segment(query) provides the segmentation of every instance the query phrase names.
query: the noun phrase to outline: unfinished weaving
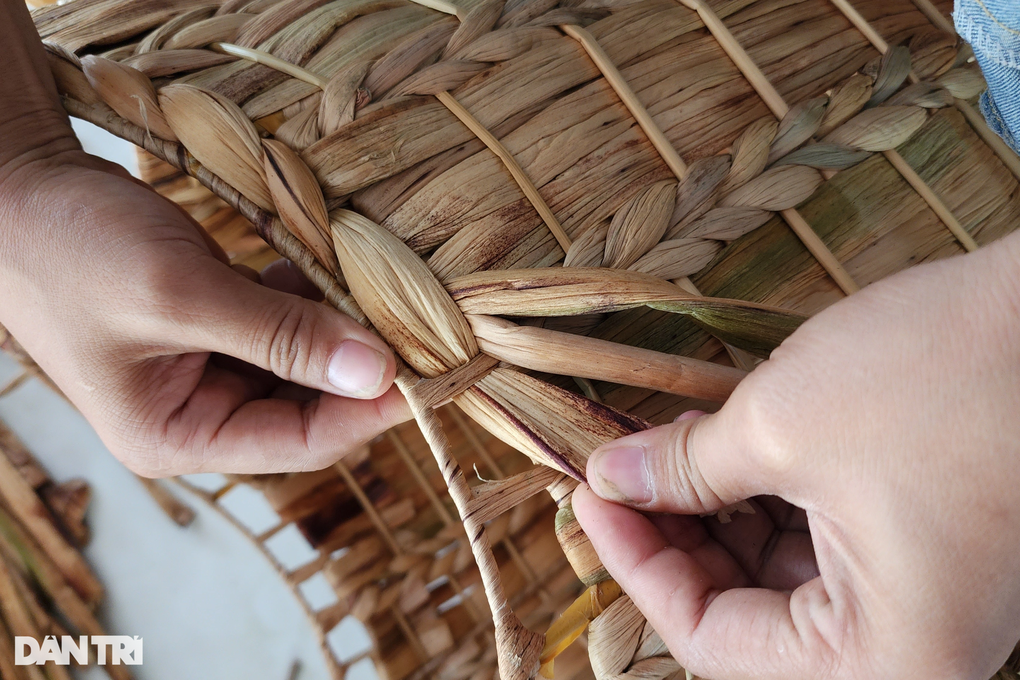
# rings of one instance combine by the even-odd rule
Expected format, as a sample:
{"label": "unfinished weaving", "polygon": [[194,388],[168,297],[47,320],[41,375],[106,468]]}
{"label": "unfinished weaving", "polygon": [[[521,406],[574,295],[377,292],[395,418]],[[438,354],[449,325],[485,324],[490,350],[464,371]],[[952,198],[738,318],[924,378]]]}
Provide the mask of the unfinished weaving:
{"label": "unfinished weaving", "polygon": [[[244,215],[275,250],[296,262],[333,305],[381,333],[406,363],[396,378],[439,465],[467,535],[495,625],[499,672],[505,680],[553,674],[556,654],[591,622],[588,648],[596,677],[662,678],[685,673],[602,567],[570,512],[570,492],[583,477],[586,455],[601,443],[667,420],[693,405],[723,401],[747,371],[811,314],[864,285],[917,262],[975,249],[1014,229],[1020,208],[1016,192],[1020,161],[983,123],[971,104],[985,83],[945,17],[949,3],[924,0],[473,0],[226,0],[75,0],[34,14],[67,110],[126,138],[193,176]],[[545,635],[522,625],[505,593],[486,525],[545,488],[559,507],[555,533],[588,593]],[[535,468],[472,486],[448,443],[434,408],[450,400],[496,437],[530,457]]]}

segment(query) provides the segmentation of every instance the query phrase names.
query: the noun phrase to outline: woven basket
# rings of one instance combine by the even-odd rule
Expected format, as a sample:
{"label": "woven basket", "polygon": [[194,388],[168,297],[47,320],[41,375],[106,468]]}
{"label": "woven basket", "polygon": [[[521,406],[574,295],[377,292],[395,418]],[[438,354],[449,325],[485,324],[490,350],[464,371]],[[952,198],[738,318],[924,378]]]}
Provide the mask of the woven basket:
{"label": "woven basket", "polygon": [[[602,442],[667,420],[689,407],[721,402],[745,373],[810,314],[865,285],[915,263],[974,249],[1015,228],[1020,162],[983,123],[971,104],[985,84],[946,18],[950,3],[925,0],[718,0],[486,0],[453,4],[444,0],[229,0],[220,6],[195,0],[76,0],[34,13],[68,111],[120,135],[193,176],[248,219],[274,250],[296,262],[334,306],[378,330],[405,360],[397,380],[438,463],[464,527],[494,621],[499,673],[506,680],[535,676],[572,632],[559,626],[548,637],[522,624],[507,593],[507,566],[492,549],[505,514],[547,488],[557,505],[556,534],[577,575],[589,587],[590,653],[596,677],[665,677],[684,672],[608,577],[570,513],[569,498],[589,451]],[[474,484],[434,408],[451,399],[480,425],[536,463],[502,479]]]}

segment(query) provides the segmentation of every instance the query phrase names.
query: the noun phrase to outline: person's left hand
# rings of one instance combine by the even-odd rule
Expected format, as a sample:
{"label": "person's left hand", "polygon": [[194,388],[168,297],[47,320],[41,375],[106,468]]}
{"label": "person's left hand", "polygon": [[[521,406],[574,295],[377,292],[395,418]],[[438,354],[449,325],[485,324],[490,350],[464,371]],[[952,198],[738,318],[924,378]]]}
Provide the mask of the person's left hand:
{"label": "person's left hand", "polygon": [[293,266],[280,262],[260,275],[230,267],[223,252],[184,211],[120,169],[68,145],[66,150],[0,168],[0,309],[0,319],[88,419],[114,454],[140,475],[159,476],[205,471],[260,473],[320,469],[410,415],[407,405],[392,383],[396,371],[394,356],[383,340],[338,311],[306,297],[315,292]]}

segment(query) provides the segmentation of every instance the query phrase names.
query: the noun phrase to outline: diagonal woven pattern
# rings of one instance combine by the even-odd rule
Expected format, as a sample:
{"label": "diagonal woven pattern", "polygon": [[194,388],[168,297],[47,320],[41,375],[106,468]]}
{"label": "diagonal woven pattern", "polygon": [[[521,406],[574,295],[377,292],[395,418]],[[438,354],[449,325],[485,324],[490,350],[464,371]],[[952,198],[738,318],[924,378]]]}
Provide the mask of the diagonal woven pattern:
{"label": "diagonal woven pattern", "polygon": [[[307,0],[299,2],[77,0],[34,14],[68,111],[121,135],[192,175],[247,217],[273,248],[298,263],[334,306],[375,327],[408,364],[397,376],[460,515],[494,621],[500,674],[508,680],[551,671],[552,651],[571,636],[555,628],[548,639],[522,624],[504,587],[492,529],[508,511],[547,487],[558,506],[557,531],[567,557],[590,592],[592,667],[598,677],[665,677],[681,671],[626,597],[615,591],[570,515],[569,498],[589,451],[601,443],[669,418],[696,401],[721,402],[752,365],[792,331],[806,314],[912,263],[976,248],[1015,228],[1019,164],[975,114],[969,102],[985,87],[965,48],[946,29],[945,4],[925,0],[639,1],[469,0]],[[543,466],[472,488],[433,407],[451,399],[483,428]]]}

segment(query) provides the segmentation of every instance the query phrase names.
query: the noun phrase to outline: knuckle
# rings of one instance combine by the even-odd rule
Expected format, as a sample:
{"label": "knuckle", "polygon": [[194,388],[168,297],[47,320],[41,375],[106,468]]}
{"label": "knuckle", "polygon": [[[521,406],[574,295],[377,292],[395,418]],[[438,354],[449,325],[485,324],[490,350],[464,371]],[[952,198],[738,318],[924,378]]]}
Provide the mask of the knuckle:
{"label": "knuckle", "polygon": [[766,375],[766,370],[760,375],[752,374],[752,378],[737,397],[744,429],[754,461],[767,472],[778,475],[784,475],[795,469],[799,463],[798,448],[793,441],[796,425],[791,419],[789,401],[786,397],[781,380],[775,380],[776,376]]}
{"label": "knuckle", "polygon": [[311,350],[309,338],[314,336],[315,316],[303,305],[280,303],[269,308],[264,312],[260,323],[255,324],[252,339],[252,355],[276,375],[288,381],[307,372],[311,361]]}
{"label": "knuckle", "polygon": [[715,491],[711,488],[699,469],[695,458],[691,453],[688,443],[688,436],[691,431],[690,424],[684,424],[678,436],[670,438],[670,443],[664,461],[667,467],[666,473],[658,478],[666,480],[667,491],[685,507],[698,507],[707,508],[722,505],[720,498]]}

